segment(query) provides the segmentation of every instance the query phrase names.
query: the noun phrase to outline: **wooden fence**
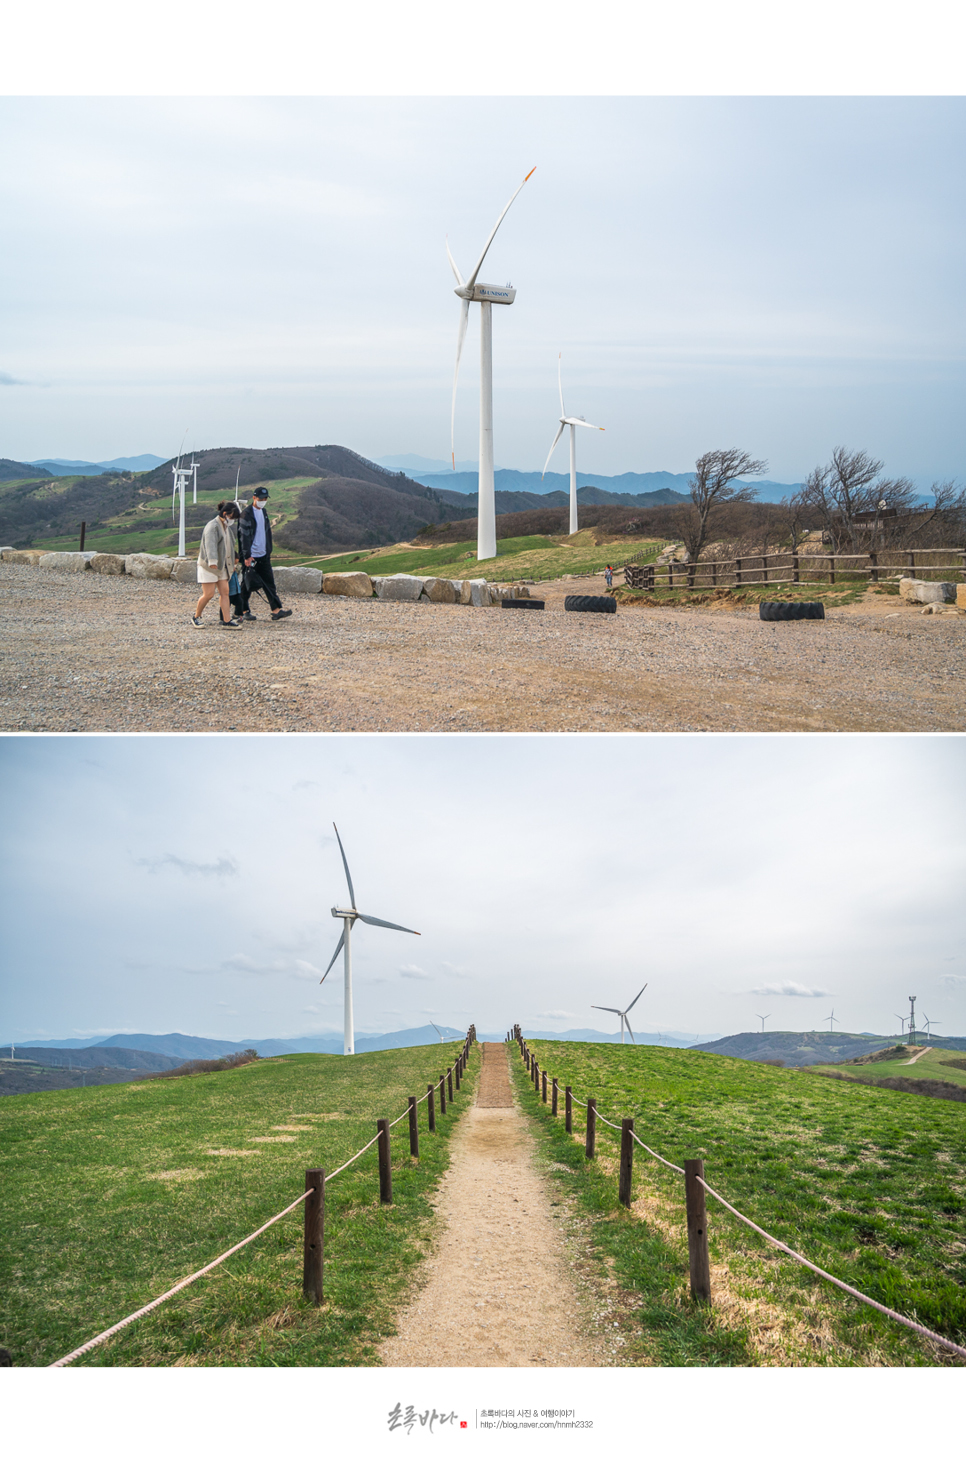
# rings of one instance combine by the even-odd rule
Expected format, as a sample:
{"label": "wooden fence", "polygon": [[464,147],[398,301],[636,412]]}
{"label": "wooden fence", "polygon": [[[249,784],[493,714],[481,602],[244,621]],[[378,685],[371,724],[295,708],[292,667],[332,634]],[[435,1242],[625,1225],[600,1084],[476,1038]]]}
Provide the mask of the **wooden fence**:
{"label": "wooden fence", "polygon": [[[966,578],[966,550],[959,548],[871,551],[858,554],[832,553],[812,554],[784,552],[687,563],[651,564],[628,563],[624,567],[625,587],[651,592],[666,581],[667,588],[735,588],[787,583],[805,584],[865,581],[872,583],[897,579],[902,577],[936,579],[943,573]],[[946,561],[917,561],[946,555]]]}

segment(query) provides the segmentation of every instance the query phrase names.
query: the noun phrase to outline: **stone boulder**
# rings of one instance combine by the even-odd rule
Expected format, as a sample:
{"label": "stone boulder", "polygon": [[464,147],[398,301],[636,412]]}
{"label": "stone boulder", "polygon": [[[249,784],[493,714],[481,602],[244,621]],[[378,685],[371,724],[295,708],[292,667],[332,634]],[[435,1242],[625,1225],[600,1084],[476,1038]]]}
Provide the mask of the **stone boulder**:
{"label": "stone boulder", "polygon": [[957,609],[966,610],[966,583],[960,583],[956,585],[956,605]]}
{"label": "stone boulder", "polygon": [[12,545],[0,545],[0,558],[4,553],[15,551]]}
{"label": "stone boulder", "polygon": [[94,555],[83,552],[47,552],[39,559],[39,566],[44,569],[49,570],[81,572],[86,572]]}
{"label": "stone boulder", "polygon": [[318,594],[322,591],[323,577],[320,570],[303,566],[275,567],[274,572],[276,588],[281,592],[292,593]]}
{"label": "stone boulder", "polygon": [[458,600],[458,590],[461,586],[461,582],[455,582],[449,578],[431,577],[423,580],[424,595],[430,601],[451,604],[455,604]]}
{"label": "stone boulder", "polygon": [[4,562],[15,564],[35,566],[39,564],[42,557],[46,556],[44,550],[33,549],[5,551],[2,556]]}
{"label": "stone boulder", "polygon": [[921,607],[921,613],[925,615],[934,614],[955,614],[959,612],[955,605],[938,602],[932,602]]}
{"label": "stone boulder", "polygon": [[373,593],[373,585],[370,576],[364,572],[348,572],[324,573],[322,583],[322,592],[327,595],[338,595],[352,597],[371,597]]}
{"label": "stone boulder", "polygon": [[899,596],[905,602],[914,604],[951,603],[956,596],[956,585],[950,582],[928,582],[911,578],[902,578],[899,582]]}
{"label": "stone boulder", "polygon": [[414,602],[419,600],[423,592],[423,579],[407,574],[397,574],[372,580],[379,600],[409,601]]}
{"label": "stone boulder", "polygon": [[170,578],[175,581],[191,584],[197,584],[197,559],[186,557],[172,560]]}
{"label": "stone boulder", "polygon": [[169,557],[144,553],[134,553],[125,556],[125,570],[127,574],[135,578],[166,580],[170,579],[173,565],[176,560]]}
{"label": "stone boulder", "polygon": [[470,595],[469,603],[474,607],[488,607],[492,604],[492,600],[486,579],[469,579]]}
{"label": "stone boulder", "polygon": [[125,558],[121,555],[106,553],[95,553],[92,557],[90,563],[90,569],[93,573],[108,575],[120,575],[125,573]]}

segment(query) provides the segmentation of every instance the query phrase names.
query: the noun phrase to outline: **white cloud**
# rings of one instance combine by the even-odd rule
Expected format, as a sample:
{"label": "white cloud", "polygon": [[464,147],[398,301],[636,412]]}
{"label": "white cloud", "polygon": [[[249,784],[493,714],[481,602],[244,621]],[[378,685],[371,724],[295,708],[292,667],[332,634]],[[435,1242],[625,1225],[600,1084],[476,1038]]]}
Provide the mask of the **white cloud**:
{"label": "white cloud", "polygon": [[467,978],[471,975],[468,969],[454,965],[444,960],[440,962],[440,967],[447,976],[457,978]]}
{"label": "white cloud", "polygon": [[564,1020],[576,1018],[576,1014],[561,1010],[552,1010],[534,1015],[535,1017],[545,1019]]}
{"label": "white cloud", "polygon": [[430,977],[429,973],[415,965],[411,964],[406,964],[399,967],[399,975],[403,977],[426,980]]}
{"label": "white cloud", "polygon": [[227,856],[220,857],[214,862],[197,862],[169,853],[155,859],[145,858],[136,858],[133,864],[147,869],[153,874],[163,867],[169,866],[190,877],[200,876],[224,879],[238,875],[238,867],[235,861]]}
{"label": "white cloud", "polygon": [[940,979],[941,983],[948,987],[953,986],[961,986],[966,985],[966,975],[956,974],[943,974]]}
{"label": "white cloud", "polygon": [[779,996],[813,998],[826,997],[835,995],[826,990],[806,987],[793,981],[787,981],[779,984],[767,985],[749,990],[754,996]]}

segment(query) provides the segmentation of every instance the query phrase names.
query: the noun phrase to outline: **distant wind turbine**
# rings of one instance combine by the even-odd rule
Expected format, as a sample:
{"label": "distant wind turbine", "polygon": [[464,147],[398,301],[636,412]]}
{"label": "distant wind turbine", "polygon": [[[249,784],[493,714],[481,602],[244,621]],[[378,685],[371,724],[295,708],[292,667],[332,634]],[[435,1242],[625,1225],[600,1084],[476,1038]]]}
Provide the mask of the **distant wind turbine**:
{"label": "distant wind turbine", "polygon": [[455,470],[455,406],[460,359],[468,321],[470,302],[480,302],[481,313],[480,439],[478,486],[478,560],[493,558],[496,554],[496,543],[492,404],[492,325],[491,310],[493,303],[511,305],[515,298],[515,289],[508,284],[503,287],[478,282],[478,276],[489,248],[510,207],[535,170],[532,169],[511,197],[498,219],[468,280],[464,281],[447,243],[447,255],[457,283],[455,293],[461,300],[451,414],[451,459]]}
{"label": "distant wind turbine", "polygon": [[927,1029],[927,1043],[931,1037],[931,1028],[934,1024],[943,1022],[944,1021],[930,1020],[928,1016],[924,1015]]}
{"label": "distant wind turbine", "polygon": [[830,1021],[831,1025],[830,1031],[834,1032],[834,1022],[835,1024],[834,1007],[830,1015],[823,1018],[823,1021]]}
{"label": "distant wind turbine", "polygon": [[764,1023],[771,1015],[766,1015],[764,1016],[755,1014],[761,1021],[761,1032],[764,1033]]}
{"label": "distant wind turbine", "polygon": [[574,535],[578,530],[577,486],[575,440],[575,429],[580,426],[601,430],[605,428],[588,423],[583,417],[567,417],[562,389],[561,362],[562,355],[558,354],[558,386],[561,408],[559,427],[551,446],[542,474],[542,480],[546,473],[552,454],[566,427],[570,427],[570,506],[569,533]]}
{"label": "distant wind turbine", "polygon": [[905,1033],[905,1025],[907,1020],[907,1016],[894,1014],[900,1021],[901,1026],[900,1033]]}
{"label": "distant wind turbine", "polygon": [[621,1021],[621,1043],[624,1044],[624,1035],[625,1025],[633,1043],[636,1043],[627,1016],[646,988],[648,984],[646,982],[640,991],[624,1011],[604,1006],[593,1005],[591,1006],[600,1011],[609,1011],[617,1013],[620,1017]]}
{"label": "distant wind turbine", "polygon": [[351,929],[357,920],[375,926],[407,932],[411,934],[420,935],[418,931],[362,913],[357,910],[351,876],[337,827],[333,824],[336,834],[348,884],[351,905],[347,908],[331,907],[331,916],[343,920],[343,934],[319,983],[324,983],[340,952],[345,949],[344,968],[344,1055],[354,1054],[354,1032],[351,981]]}

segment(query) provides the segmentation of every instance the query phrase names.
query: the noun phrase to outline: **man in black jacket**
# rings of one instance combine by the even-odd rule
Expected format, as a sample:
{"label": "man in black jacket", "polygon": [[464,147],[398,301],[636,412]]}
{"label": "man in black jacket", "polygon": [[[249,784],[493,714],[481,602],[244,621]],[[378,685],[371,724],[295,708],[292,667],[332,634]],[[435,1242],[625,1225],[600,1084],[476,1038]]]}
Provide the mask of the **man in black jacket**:
{"label": "man in black jacket", "polygon": [[239,543],[249,593],[260,588],[269,602],[272,620],[278,620],[290,615],[291,611],[283,608],[276,589],[270,558],[272,547],[272,534],[270,521],[265,511],[269,493],[265,487],[259,487],[254,490],[252,504],[243,512],[239,524]]}

